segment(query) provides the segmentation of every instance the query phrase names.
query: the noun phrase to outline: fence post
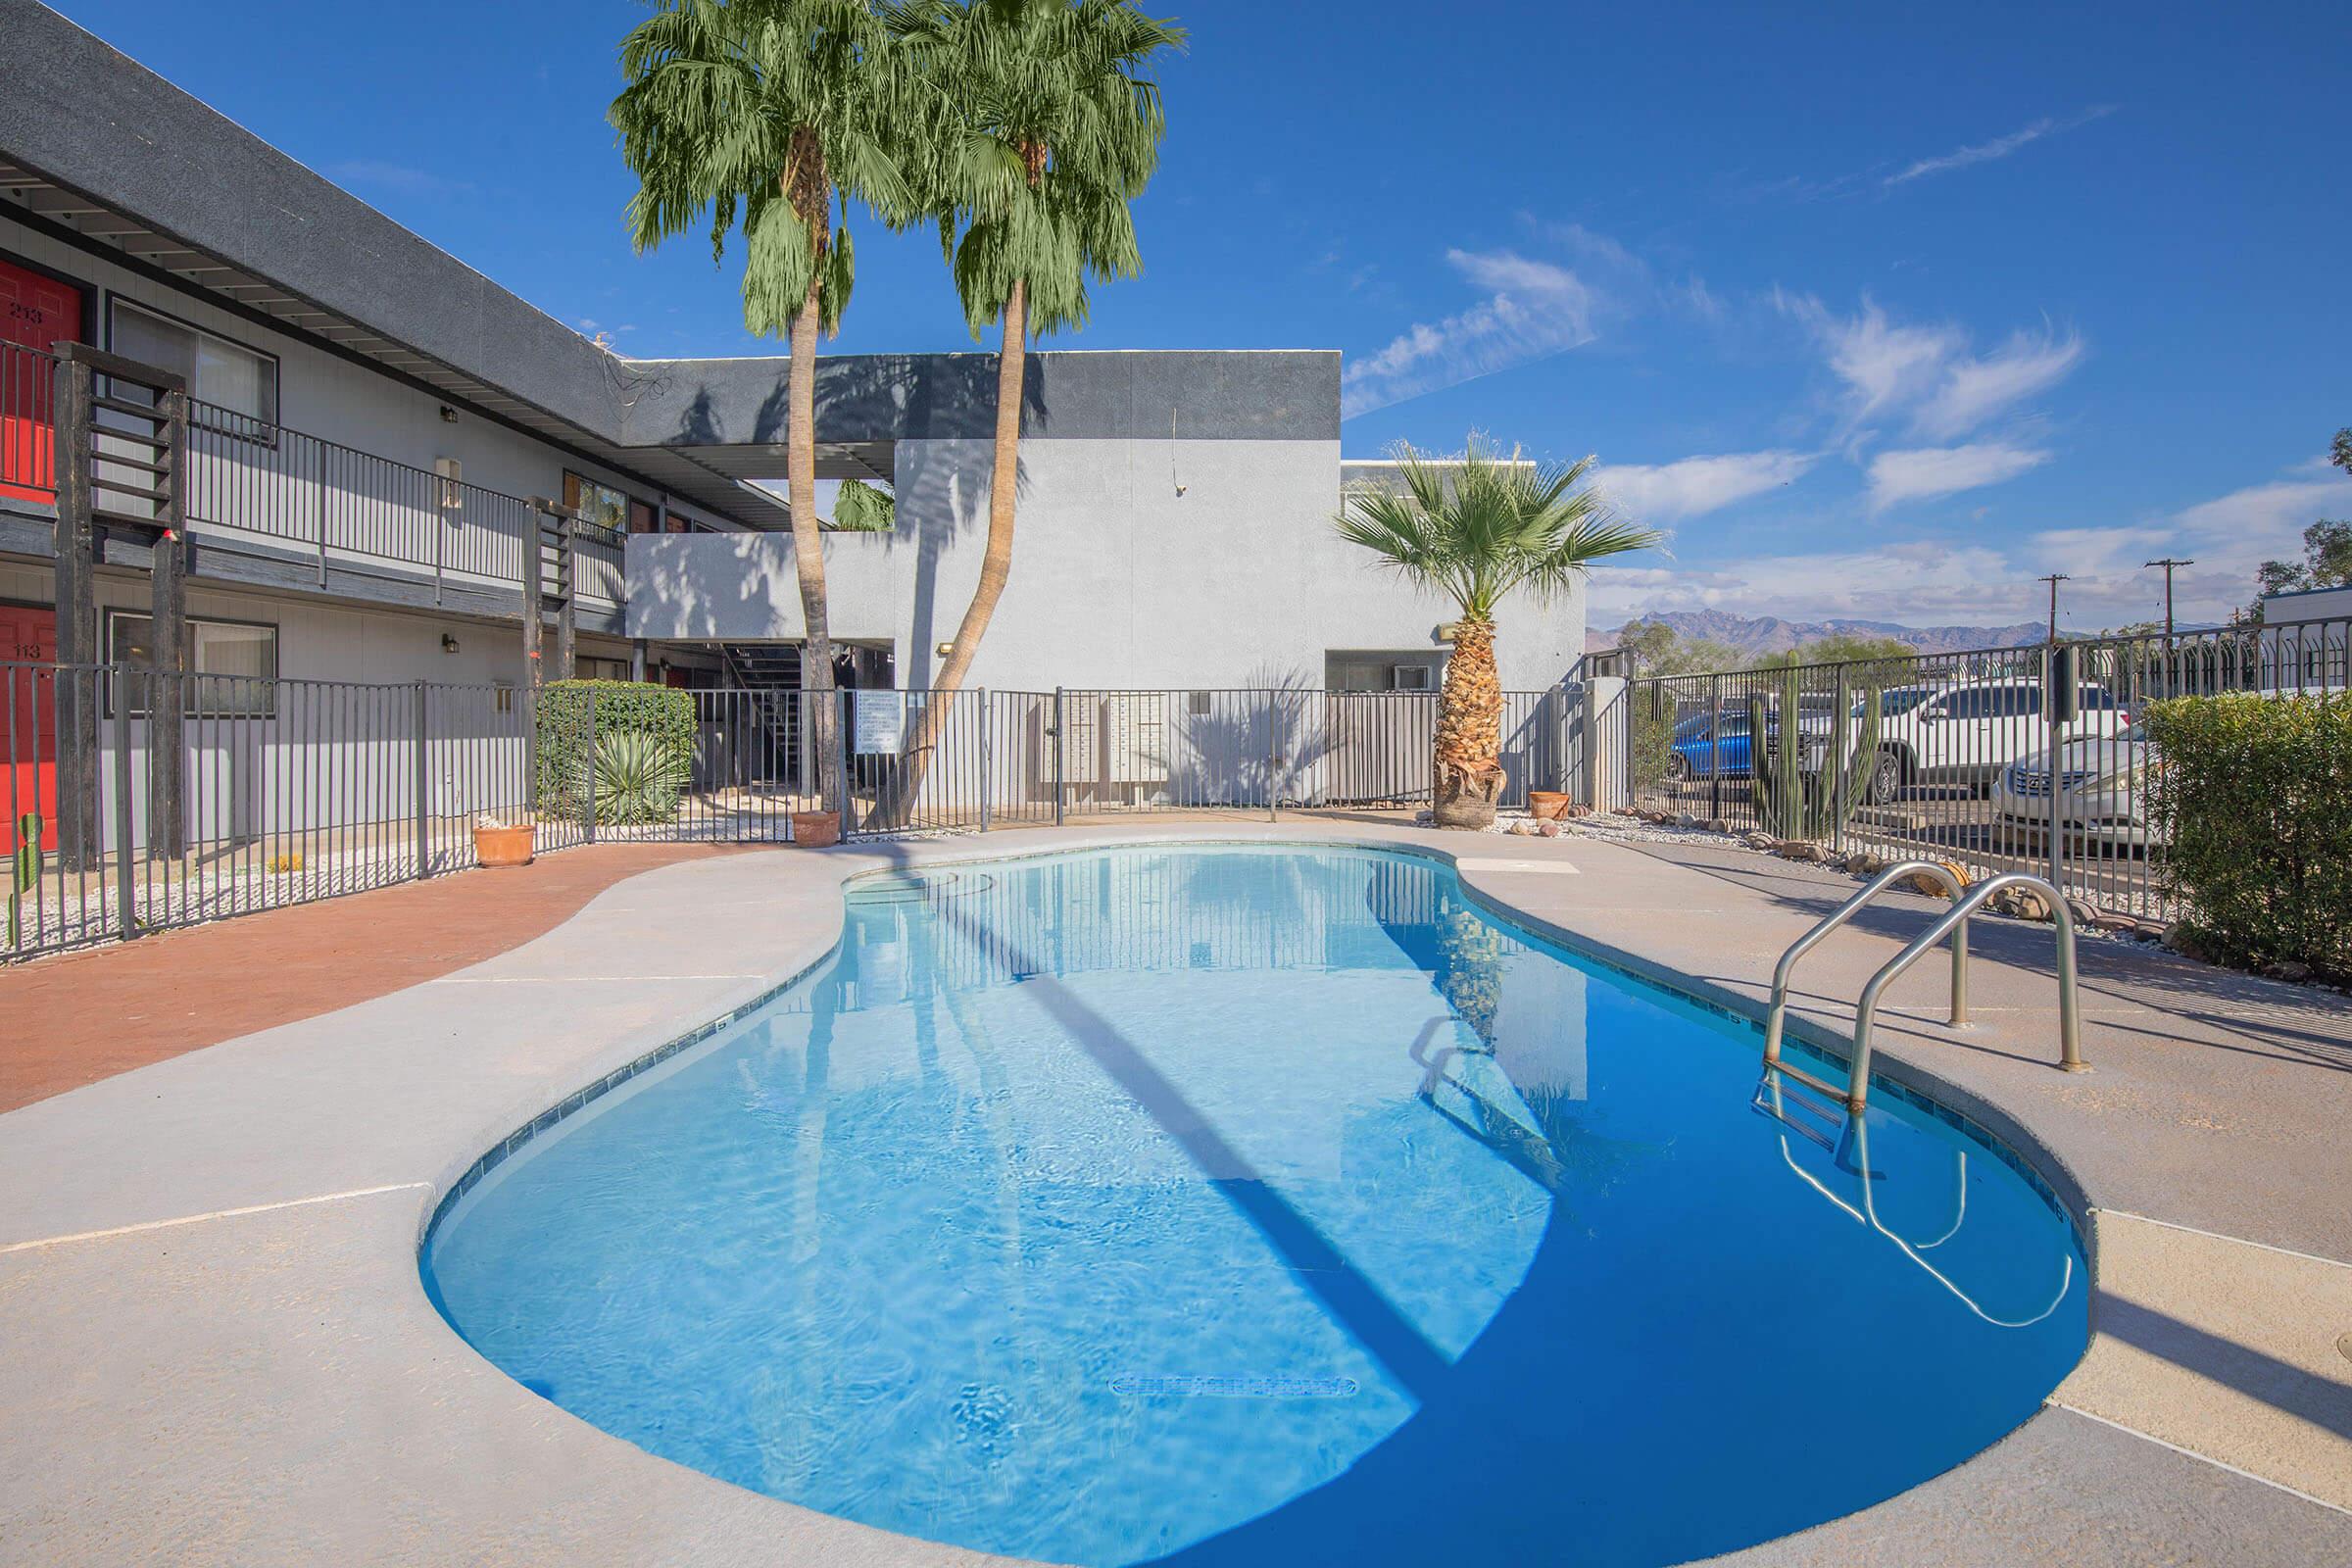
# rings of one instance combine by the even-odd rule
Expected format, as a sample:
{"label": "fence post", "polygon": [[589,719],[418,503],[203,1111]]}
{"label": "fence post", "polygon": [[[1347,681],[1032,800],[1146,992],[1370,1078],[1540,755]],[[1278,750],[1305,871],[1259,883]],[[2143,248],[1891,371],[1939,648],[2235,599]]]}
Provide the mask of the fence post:
{"label": "fence post", "polygon": [[1279,821],[1279,807],[1280,785],[1278,770],[1280,762],[1279,736],[1278,693],[1269,689],[1267,696],[1268,721],[1267,774],[1269,821]]}
{"label": "fence post", "polygon": [[1064,689],[1057,686],[1054,694],[1053,730],[1054,741],[1054,821],[1056,826],[1062,825],[1064,820]]}
{"label": "fence post", "polygon": [[[2065,899],[2063,831],[2060,799],[2063,775],[2061,751],[2064,721],[2059,682],[2073,677],[2072,656],[2062,659],[2055,643],[2044,651],[2044,712],[2047,808],[2047,860],[2048,882],[2059,900]],[[2060,911],[2052,910],[2052,918],[2057,920]]]}
{"label": "fence post", "polygon": [[596,689],[592,684],[585,692],[588,715],[584,758],[585,779],[585,815],[583,839],[586,844],[596,843],[598,813],[597,808],[597,760],[598,706]]}
{"label": "fence post", "polygon": [[839,784],[839,841],[848,843],[854,814],[852,788],[853,774],[851,754],[855,741],[853,730],[855,716],[854,688],[837,688],[835,692],[834,716],[836,737],[835,760]]}
{"label": "fence post", "polygon": [[992,756],[992,733],[991,710],[986,687],[977,691],[980,738],[979,752],[980,756],[979,804],[980,831],[986,833],[990,828],[990,779]]}
{"label": "fence post", "polygon": [[1721,749],[1722,698],[1722,682],[1720,672],[1710,676],[1708,726],[1710,741],[1709,817],[1711,821],[1723,820]]}
{"label": "fence post", "polygon": [[417,863],[416,877],[422,879],[430,874],[430,856],[428,741],[429,729],[427,715],[428,684],[420,679],[416,684],[415,759],[414,764],[415,818]]}
{"label": "fence post", "polygon": [[55,687],[57,841],[63,869],[77,872],[103,869],[103,821],[99,806],[99,704],[103,686],[97,667],[104,662],[94,590],[98,549],[92,487],[94,375],[90,364],[66,356],[56,366],[53,389],[55,517],[54,527],[56,653],[61,669]]}
{"label": "fence post", "polygon": [[109,678],[118,684],[114,694],[114,731],[115,817],[119,933],[122,941],[138,936],[136,889],[132,873],[133,858],[132,848],[133,832],[129,711],[131,707],[130,668],[126,665],[113,667]]}

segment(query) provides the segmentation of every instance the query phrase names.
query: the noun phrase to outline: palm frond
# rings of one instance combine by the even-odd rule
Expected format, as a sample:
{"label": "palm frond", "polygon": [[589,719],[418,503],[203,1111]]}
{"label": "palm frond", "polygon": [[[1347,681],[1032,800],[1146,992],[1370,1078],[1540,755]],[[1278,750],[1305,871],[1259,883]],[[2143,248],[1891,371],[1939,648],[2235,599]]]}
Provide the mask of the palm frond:
{"label": "palm frond", "polygon": [[1583,578],[1594,561],[1658,545],[1661,533],[1615,515],[1588,482],[1594,459],[1548,466],[1525,461],[1515,448],[1506,458],[1475,434],[1460,459],[1441,459],[1401,443],[1395,449],[1397,484],[1348,494],[1334,526],[1342,538],[1372,553],[1379,564],[1454,603],[1464,615],[1491,621],[1504,598],[1521,591],[1539,605],[1549,601]]}

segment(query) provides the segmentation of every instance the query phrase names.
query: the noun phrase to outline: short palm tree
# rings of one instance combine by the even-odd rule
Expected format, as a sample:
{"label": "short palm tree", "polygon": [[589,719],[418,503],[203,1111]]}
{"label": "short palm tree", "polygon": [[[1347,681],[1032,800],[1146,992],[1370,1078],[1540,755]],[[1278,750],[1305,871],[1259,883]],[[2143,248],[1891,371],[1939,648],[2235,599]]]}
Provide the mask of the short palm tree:
{"label": "short palm tree", "polygon": [[942,239],[972,334],[997,324],[1000,343],[988,532],[979,577],[949,653],[931,682],[934,695],[908,739],[895,788],[875,808],[878,819],[901,815],[919,787],[946,719],[1008,580],[1014,531],[1019,428],[1027,340],[1058,329],[1083,327],[1089,312],[1088,283],[1131,276],[1142,269],[1130,207],[1154,172],[1164,121],[1158,88],[1149,74],[1156,54],[1184,43],[1182,28],[1140,13],[1130,0],[909,0],[884,9],[911,68],[940,104],[943,133],[927,138],[923,200]]}
{"label": "short palm tree", "polygon": [[1459,612],[1441,695],[1433,756],[1433,809],[1438,826],[1481,829],[1492,824],[1504,776],[1499,760],[1501,697],[1494,653],[1495,613],[1503,599],[1521,590],[1540,607],[1582,580],[1592,561],[1659,544],[1658,532],[1618,518],[1587,483],[1594,459],[1548,466],[1522,461],[1516,448],[1505,458],[1474,434],[1459,461],[1442,460],[1401,443],[1396,450],[1401,488],[1369,489],[1348,495],[1336,524],[1342,537],[1377,555],[1379,564],[1457,605]]}
{"label": "short palm tree", "polygon": [[802,677],[820,737],[830,729],[833,676],[819,523],[814,497],[814,380],[817,340],[836,330],[855,277],[847,206],[857,199],[890,222],[908,222],[918,211],[901,165],[909,137],[921,134],[931,97],[919,94],[879,18],[864,0],[657,0],[655,12],[624,36],[619,59],[627,84],[608,111],[627,166],[641,180],[627,217],[640,251],[707,224],[716,259],[740,217],[746,251],[743,295],[746,326],[757,335],[789,334],[786,462],[795,558],[805,620]]}

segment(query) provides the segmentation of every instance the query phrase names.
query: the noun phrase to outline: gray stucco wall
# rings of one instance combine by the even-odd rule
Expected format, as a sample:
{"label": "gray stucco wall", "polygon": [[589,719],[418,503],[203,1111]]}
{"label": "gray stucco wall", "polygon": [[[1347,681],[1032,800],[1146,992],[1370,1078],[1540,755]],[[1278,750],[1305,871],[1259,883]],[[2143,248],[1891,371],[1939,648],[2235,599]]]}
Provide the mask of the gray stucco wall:
{"label": "gray stucco wall", "polygon": [[[1000,689],[1256,686],[1293,682],[1321,686],[1328,651],[1427,652],[1451,608],[1400,584],[1332,533],[1340,467],[1338,440],[1024,440],[1020,506],[1011,578],[970,680]],[[891,641],[902,686],[925,686],[936,669],[935,645],[953,637],[976,580],[985,539],[991,446],[983,439],[903,441],[898,448],[899,527],[893,534],[828,536],[829,608],[837,637]],[[628,627],[634,636],[698,640],[793,640],[803,634],[788,536],[686,537],[630,540]],[[1537,691],[1563,678],[1583,650],[1584,605],[1581,592],[1541,612],[1523,603],[1506,608],[1498,651],[1506,688]]]}

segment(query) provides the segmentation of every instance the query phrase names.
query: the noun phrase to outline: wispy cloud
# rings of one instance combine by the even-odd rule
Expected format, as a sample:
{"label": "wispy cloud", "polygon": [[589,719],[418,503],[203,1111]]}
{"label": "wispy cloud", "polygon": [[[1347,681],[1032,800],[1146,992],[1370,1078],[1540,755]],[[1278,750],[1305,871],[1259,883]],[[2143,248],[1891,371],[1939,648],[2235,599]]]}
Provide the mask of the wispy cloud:
{"label": "wispy cloud", "polygon": [[1980,357],[1968,353],[1969,334],[1955,323],[1900,323],[1866,296],[1855,316],[1838,316],[1813,297],[1775,293],[1780,311],[1805,323],[1820,342],[1832,372],[1845,385],[1850,426],[1907,411],[1914,435],[1948,441],[1975,430],[2029,398],[2055,386],[2079,366],[2087,352],[2079,333],[2017,331],[1995,352]]}
{"label": "wispy cloud", "polygon": [[1959,358],[1948,366],[1935,391],[1917,411],[1913,428],[1932,439],[1947,439],[1968,433],[2016,404],[2053,386],[2070,374],[2082,359],[2085,347],[2078,333],[2061,338],[2046,330],[2039,334],[2017,332],[1997,351],[1983,358]]}
{"label": "wispy cloud", "polygon": [[1446,253],[1449,264],[1486,296],[1464,310],[1431,322],[1417,322],[1373,355],[1350,362],[1343,371],[1343,416],[1352,416],[1590,343],[1596,297],[1592,289],[1570,269],[1509,251],[1474,252],[1456,249]]}
{"label": "wispy cloud", "polygon": [[370,187],[416,196],[444,196],[472,193],[477,188],[472,182],[444,176],[425,170],[379,160],[350,160],[326,166],[325,173],[344,185]]}
{"label": "wispy cloud", "polygon": [[1868,467],[1870,508],[1876,513],[1906,502],[1933,499],[2009,480],[2048,461],[2052,454],[1999,443],[1974,443],[1950,448],[1886,451],[1875,455]]}
{"label": "wispy cloud", "polygon": [[1859,314],[1850,318],[1838,318],[1813,298],[1775,295],[1783,310],[1807,323],[1824,344],[1832,370],[1847,385],[1853,401],[1853,417],[1858,421],[1923,397],[1931,390],[1945,362],[1965,345],[1965,334],[1952,325],[1903,325],[1894,323],[1881,308],[1865,297]]}
{"label": "wispy cloud", "polygon": [[1793,482],[1816,464],[1818,455],[1776,450],[1751,453],[1696,456],[1662,465],[1606,466],[1594,470],[1593,483],[1617,508],[1642,522],[1669,522],[1704,514]]}
{"label": "wispy cloud", "polygon": [[2099,105],[2068,119],[2043,118],[2010,133],[1981,143],[1965,145],[1943,155],[1918,160],[1895,173],[1885,176],[1883,185],[1891,188],[1922,178],[2010,157],[2034,142],[2071,130],[2115,112],[2114,105]]}

